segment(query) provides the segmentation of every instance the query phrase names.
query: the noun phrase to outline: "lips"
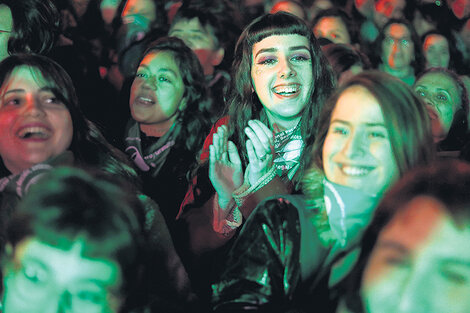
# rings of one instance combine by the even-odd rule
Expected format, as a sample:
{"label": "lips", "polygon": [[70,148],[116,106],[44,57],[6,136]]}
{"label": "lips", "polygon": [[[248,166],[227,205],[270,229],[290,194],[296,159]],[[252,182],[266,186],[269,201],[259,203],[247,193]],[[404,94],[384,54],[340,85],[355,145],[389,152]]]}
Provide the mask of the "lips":
{"label": "lips", "polygon": [[155,104],[156,103],[156,99],[153,96],[149,95],[140,95],[135,98],[134,103],[138,105],[151,106]]}
{"label": "lips", "polygon": [[293,84],[284,84],[278,85],[272,88],[273,93],[281,97],[289,97],[287,98],[295,97],[300,94],[301,89],[301,85],[299,84],[295,83]]}
{"label": "lips", "polygon": [[52,135],[52,130],[48,127],[46,125],[40,124],[30,124],[22,126],[21,126],[16,133],[16,136],[23,140],[42,141],[48,140]]}

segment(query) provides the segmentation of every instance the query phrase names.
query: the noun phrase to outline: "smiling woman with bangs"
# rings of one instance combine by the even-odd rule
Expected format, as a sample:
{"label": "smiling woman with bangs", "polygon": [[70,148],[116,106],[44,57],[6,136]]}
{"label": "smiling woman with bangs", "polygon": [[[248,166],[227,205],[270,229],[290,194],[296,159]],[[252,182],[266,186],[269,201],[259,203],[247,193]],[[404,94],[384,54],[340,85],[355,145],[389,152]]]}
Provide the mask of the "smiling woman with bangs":
{"label": "smiling woman with bangs", "polygon": [[[320,112],[335,83],[332,71],[309,27],[299,18],[289,13],[279,12],[259,17],[246,27],[237,42],[231,76],[231,84],[226,96],[227,104],[226,115],[215,124],[205,141],[196,178],[181,207],[179,216],[187,225],[189,232],[189,249],[197,258],[226,245],[237,232],[259,202],[268,196],[291,193],[298,189],[307,164]],[[203,280],[207,280],[212,264],[204,264],[205,270],[197,270]],[[214,263],[217,258],[208,258]]]}

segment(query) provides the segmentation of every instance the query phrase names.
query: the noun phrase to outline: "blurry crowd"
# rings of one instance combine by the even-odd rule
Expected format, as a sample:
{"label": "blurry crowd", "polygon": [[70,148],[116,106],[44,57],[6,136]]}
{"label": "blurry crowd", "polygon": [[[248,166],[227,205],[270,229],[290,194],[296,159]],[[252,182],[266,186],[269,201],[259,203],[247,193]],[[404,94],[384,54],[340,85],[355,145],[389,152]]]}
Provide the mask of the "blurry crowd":
{"label": "blurry crowd", "polygon": [[470,76],[470,0],[281,0],[0,0],[0,313],[212,312],[459,313],[470,312],[470,123],[469,100]]}

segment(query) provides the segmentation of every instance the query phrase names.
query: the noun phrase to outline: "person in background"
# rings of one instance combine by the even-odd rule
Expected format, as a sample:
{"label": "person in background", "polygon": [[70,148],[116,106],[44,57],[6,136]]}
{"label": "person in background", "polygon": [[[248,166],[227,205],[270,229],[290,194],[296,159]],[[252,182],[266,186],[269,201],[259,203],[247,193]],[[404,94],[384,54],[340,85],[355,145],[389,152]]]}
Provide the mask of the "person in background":
{"label": "person in background", "polygon": [[356,43],[356,34],[355,25],[347,14],[347,13],[340,9],[334,8],[320,11],[312,22],[312,29],[317,39],[318,38],[326,38],[332,41],[333,43],[350,44]]}
{"label": "person in background", "polygon": [[361,254],[355,268],[344,284],[347,292],[337,313],[351,313],[428,312],[432,313],[443,312],[463,313],[470,311],[470,302],[467,296],[470,291],[469,272],[470,254],[467,249],[462,249],[470,239],[470,199],[468,191],[470,187],[470,167],[468,163],[456,160],[442,160],[437,163],[411,171],[400,180],[385,197],[378,208],[373,221],[364,235]]}
{"label": "person in background", "polygon": [[439,151],[453,151],[458,154],[467,140],[468,124],[467,118],[469,107],[468,93],[464,84],[458,75],[454,72],[444,68],[431,68],[421,73],[414,85],[414,90],[426,105],[430,119],[432,128],[433,139]]}
{"label": "person in background", "polygon": [[336,75],[336,77],[339,87],[353,76],[365,70],[371,69],[371,65],[367,56],[353,46],[345,44],[335,44],[333,43],[322,46],[322,50],[332,67]]}
{"label": "person in background", "polygon": [[421,72],[423,65],[423,59],[421,49],[421,44],[418,37],[411,24],[405,20],[401,20],[391,19],[383,28],[376,42],[378,58],[378,69],[394,76],[400,79],[409,85],[413,85],[416,75]]}
{"label": "person in background", "polygon": [[59,35],[60,14],[54,4],[51,0],[24,0],[20,1],[14,0],[0,0],[0,61],[4,59],[9,55],[17,53],[24,53],[28,52],[46,55],[53,47]]}
{"label": "person in background", "polygon": [[269,13],[273,14],[280,11],[287,12],[297,16],[306,22],[308,22],[308,14],[306,9],[303,3],[299,1],[295,0],[287,0],[283,1],[278,1],[274,4],[269,12]]}

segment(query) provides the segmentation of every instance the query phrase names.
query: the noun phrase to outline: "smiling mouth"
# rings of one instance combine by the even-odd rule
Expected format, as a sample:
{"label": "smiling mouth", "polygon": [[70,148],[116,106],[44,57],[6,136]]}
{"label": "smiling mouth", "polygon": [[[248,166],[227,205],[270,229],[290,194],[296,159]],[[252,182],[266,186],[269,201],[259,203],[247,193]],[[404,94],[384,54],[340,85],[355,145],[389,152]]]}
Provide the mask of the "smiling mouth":
{"label": "smiling mouth", "polygon": [[283,85],[277,86],[272,89],[275,94],[285,97],[289,97],[294,96],[300,93],[301,88],[299,84],[291,84],[289,85]]}
{"label": "smiling mouth", "polygon": [[348,176],[356,177],[360,177],[368,175],[374,169],[373,167],[357,166],[343,165],[339,167],[343,173]]}
{"label": "smiling mouth", "polygon": [[156,102],[151,98],[142,96],[138,96],[135,101],[136,105],[137,104],[149,106],[154,105]]}
{"label": "smiling mouth", "polygon": [[42,127],[34,126],[36,127],[26,127],[22,128],[18,131],[17,136],[22,139],[46,140],[51,137],[51,133],[49,129]]}

